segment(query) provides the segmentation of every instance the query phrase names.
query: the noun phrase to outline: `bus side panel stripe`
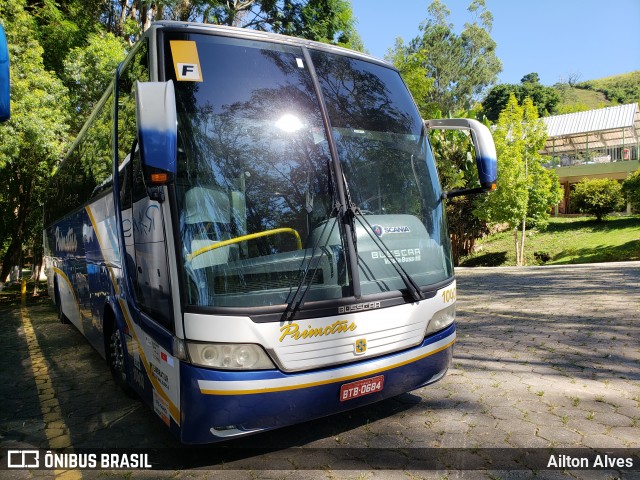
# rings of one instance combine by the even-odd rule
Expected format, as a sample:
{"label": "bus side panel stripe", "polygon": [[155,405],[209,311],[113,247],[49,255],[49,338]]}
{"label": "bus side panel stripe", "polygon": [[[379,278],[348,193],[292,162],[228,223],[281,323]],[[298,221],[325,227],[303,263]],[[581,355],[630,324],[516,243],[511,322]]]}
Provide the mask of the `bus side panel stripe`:
{"label": "bus side panel stripe", "polygon": [[[148,378],[157,394],[168,403],[169,407],[170,413],[176,424],[180,425],[180,413],[179,408],[175,405],[164,391],[158,381],[152,373],[141,343],[139,339],[128,308],[125,301],[120,296],[120,292],[112,268],[109,264],[107,267],[109,271],[114,290],[118,298],[118,303],[120,306],[125,321],[129,330],[132,334],[137,345],[138,351],[145,369]],[[103,243],[94,217],[88,205],[86,208],[99,244],[102,251],[104,252]]]}

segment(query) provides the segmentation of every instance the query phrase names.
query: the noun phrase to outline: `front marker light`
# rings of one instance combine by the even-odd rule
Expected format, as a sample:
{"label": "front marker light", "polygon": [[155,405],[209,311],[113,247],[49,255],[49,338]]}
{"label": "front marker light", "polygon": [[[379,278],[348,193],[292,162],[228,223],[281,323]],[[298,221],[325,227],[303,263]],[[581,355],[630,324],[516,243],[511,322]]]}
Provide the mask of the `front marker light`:
{"label": "front marker light", "polygon": [[453,304],[435,313],[429,322],[426,330],[425,335],[426,336],[444,329],[453,323],[455,319],[456,313],[455,302]]}
{"label": "front marker light", "polygon": [[260,346],[252,344],[220,344],[198,343],[187,343],[188,352],[192,363],[200,366],[219,369],[232,370],[251,370],[274,369],[275,366],[266,353]]}

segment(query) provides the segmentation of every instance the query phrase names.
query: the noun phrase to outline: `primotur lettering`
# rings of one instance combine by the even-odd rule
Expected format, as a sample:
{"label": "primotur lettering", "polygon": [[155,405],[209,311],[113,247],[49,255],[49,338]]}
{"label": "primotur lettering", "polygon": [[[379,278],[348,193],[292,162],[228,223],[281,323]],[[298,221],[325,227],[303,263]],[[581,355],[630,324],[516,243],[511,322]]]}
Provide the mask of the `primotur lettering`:
{"label": "primotur lettering", "polygon": [[283,326],[280,330],[282,334],[279,340],[281,343],[285,338],[290,337],[295,340],[338,334],[356,330],[357,326],[354,322],[348,323],[348,320],[338,320],[332,324],[324,327],[318,327],[314,328],[310,325],[307,326],[307,329],[301,330],[297,323],[291,323]]}

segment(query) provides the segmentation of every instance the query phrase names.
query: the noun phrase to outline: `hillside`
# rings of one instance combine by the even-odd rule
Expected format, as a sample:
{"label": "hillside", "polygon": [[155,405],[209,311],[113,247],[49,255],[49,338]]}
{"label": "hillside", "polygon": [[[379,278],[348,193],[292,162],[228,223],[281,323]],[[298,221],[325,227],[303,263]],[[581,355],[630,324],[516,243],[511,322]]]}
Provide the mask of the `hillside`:
{"label": "hillside", "polygon": [[560,102],[557,107],[557,114],[561,114],[600,108],[618,104],[624,104],[640,101],[640,70],[632,72],[577,83],[572,86],[566,83],[561,83],[554,85],[560,96]]}

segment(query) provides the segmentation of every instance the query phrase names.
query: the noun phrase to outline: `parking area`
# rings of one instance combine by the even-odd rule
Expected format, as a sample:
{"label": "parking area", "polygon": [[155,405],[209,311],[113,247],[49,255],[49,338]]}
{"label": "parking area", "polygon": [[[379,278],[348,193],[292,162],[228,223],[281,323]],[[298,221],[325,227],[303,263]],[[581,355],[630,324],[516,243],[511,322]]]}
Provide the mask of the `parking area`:
{"label": "parking area", "polygon": [[[640,262],[552,267],[458,269],[458,335],[453,364],[447,376],[436,384],[369,407],[332,417],[231,442],[227,446],[195,450],[182,447],[170,435],[150,409],[114,388],[106,364],[73,327],[58,323],[47,299],[28,301],[25,305],[0,307],[0,394],[3,400],[0,416],[0,439],[2,448],[82,449],[105,448],[153,449],[168,456],[183,451],[183,465],[173,465],[168,461],[166,470],[118,472],[109,475],[139,478],[197,478],[217,475],[228,478],[531,478],[640,478],[638,464],[633,471],[563,469],[539,471],[428,469],[425,457],[440,451],[453,455],[484,451],[495,460],[506,451],[537,452],[545,448],[604,449],[637,456],[640,449]],[[51,471],[0,471],[0,476],[28,478],[51,475]],[[92,478],[102,475],[99,471],[57,471],[72,478]],[[270,455],[260,451],[268,446]]]}

